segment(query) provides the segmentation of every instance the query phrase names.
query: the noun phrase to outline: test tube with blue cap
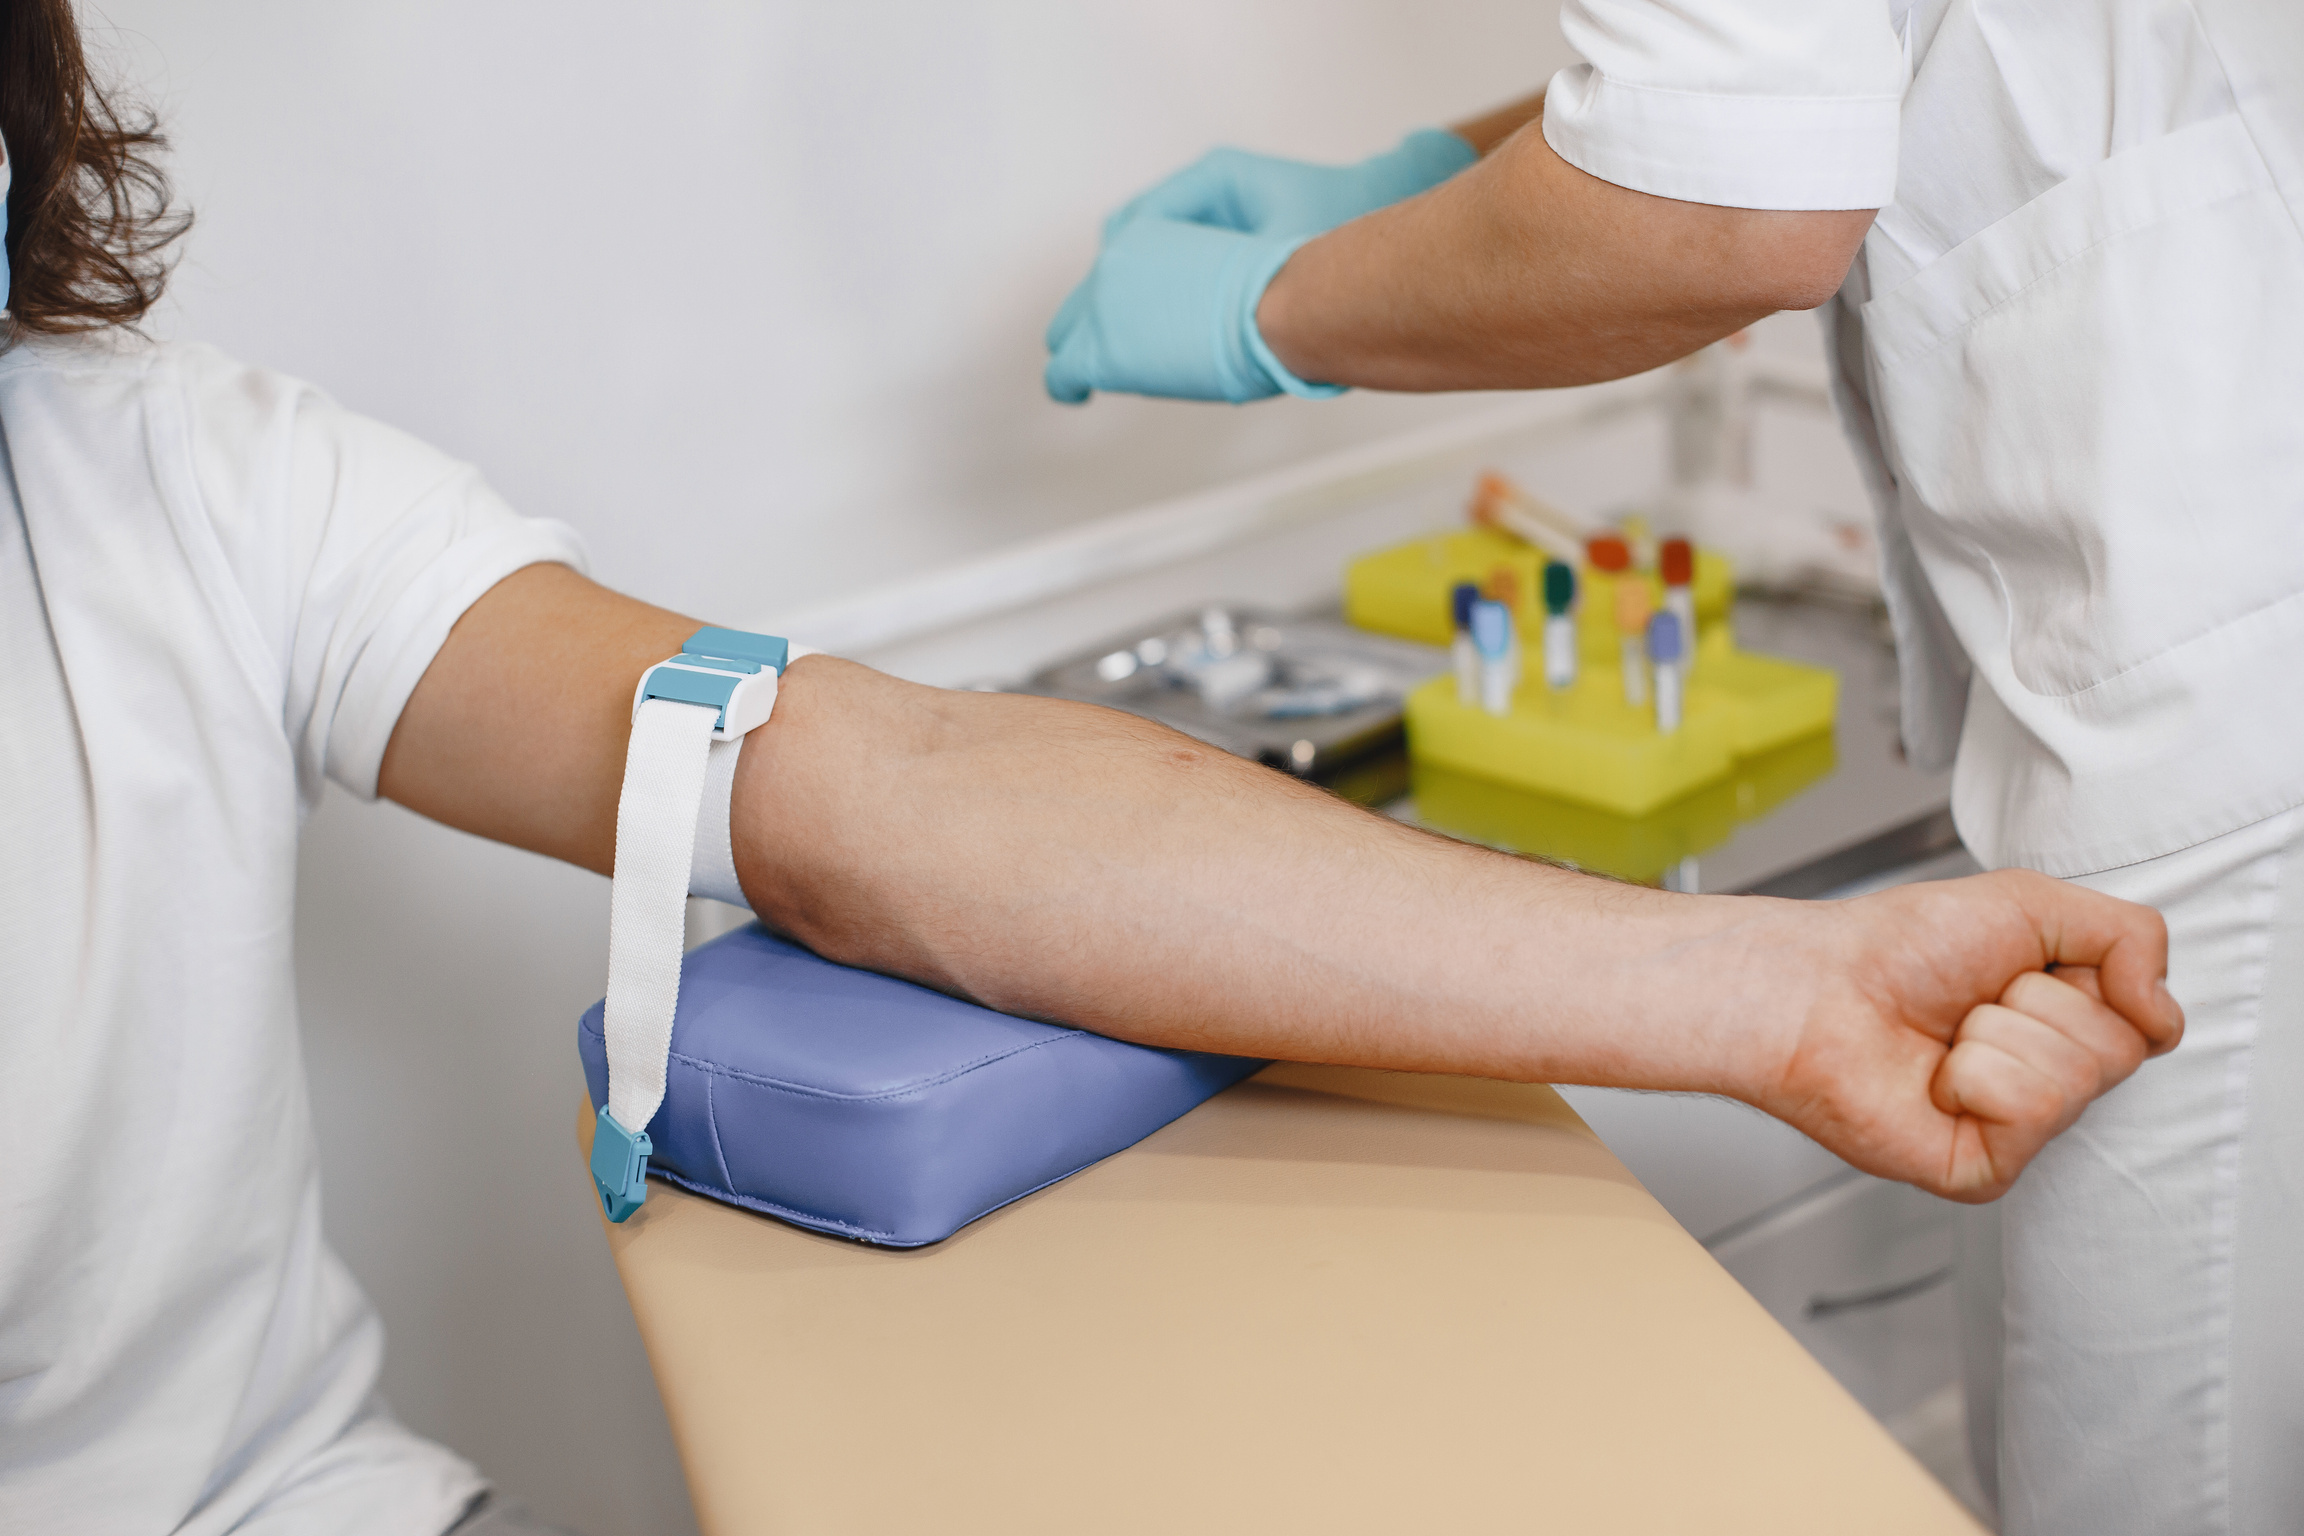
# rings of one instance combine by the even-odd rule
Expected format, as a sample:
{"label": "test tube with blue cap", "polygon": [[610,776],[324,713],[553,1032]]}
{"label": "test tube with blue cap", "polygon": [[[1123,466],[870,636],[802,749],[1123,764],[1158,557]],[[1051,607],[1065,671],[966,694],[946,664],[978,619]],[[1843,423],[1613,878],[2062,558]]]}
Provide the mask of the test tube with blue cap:
{"label": "test tube with blue cap", "polygon": [[1693,589],[1694,565],[1694,549],[1689,539],[1676,537],[1664,541],[1659,548],[1659,570],[1664,586],[1664,608],[1679,620],[1683,648],[1687,654],[1683,666],[1692,665],[1697,631]]}
{"label": "test tube with blue cap", "polygon": [[1648,621],[1646,636],[1648,659],[1653,669],[1656,720],[1659,731],[1668,734],[1680,729],[1683,714],[1685,647],[1681,621],[1677,614],[1666,610],[1655,612]]}
{"label": "test tube with blue cap", "polygon": [[1508,565],[1499,565],[1493,569],[1481,595],[1504,606],[1509,620],[1508,638],[1513,676],[1517,682],[1522,666],[1518,616],[1520,608],[1520,579],[1515,569]]}
{"label": "test tube with blue cap", "polygon": [[1469,581],[1456,583],[1451,590],[1452,637],[1451,653],[1459,703],[1469,706],[1478,702],[1480,669],[1479,656],[1471,634],[1472,610],[1481,597],[1477,585]]}
{"label": "test tube with blue cap", "polygon": [[1552,561],[1546,567],[1544,575],[1544,596],[1546,616],[1543,632],[1543,654],[1546,683],[1554,690],[1566,689],[1574,684],[1577,674],[1577,637],[1574,613],[1577,585],[1574,568],[1562,561]]}
{"label": "test tube with blue cap", "polygon": [[1479,662],[1479,703],[1488,713],[1498,716],[1509,715],[1518,680],[1510,611],[1501,602],[1482,600],[1474,604],[1471,616],[1471,631]]}

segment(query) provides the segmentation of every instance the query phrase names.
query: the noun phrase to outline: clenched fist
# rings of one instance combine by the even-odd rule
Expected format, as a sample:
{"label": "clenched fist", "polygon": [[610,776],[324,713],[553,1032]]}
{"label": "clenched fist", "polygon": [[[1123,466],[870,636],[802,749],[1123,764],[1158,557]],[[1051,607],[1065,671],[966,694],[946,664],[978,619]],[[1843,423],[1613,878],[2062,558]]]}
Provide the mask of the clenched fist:
{"label": "clenched fist", "polygon": [[1857,1166],[1962,1201],[1986,1201],[2003,1193],[2042,1146],[2148,1058],[2172,1050],[2183,1033],[2183,1014],[2165,986],[2167,935],[2158,913],[2028,871],[2005,871],[1961,880],[1907,886],[1801,913],[1819,932],[1812,951],[1816,975],[1797,1015],[1782,1020],[1781,1053],[1738,1095],[1792,1124]]}

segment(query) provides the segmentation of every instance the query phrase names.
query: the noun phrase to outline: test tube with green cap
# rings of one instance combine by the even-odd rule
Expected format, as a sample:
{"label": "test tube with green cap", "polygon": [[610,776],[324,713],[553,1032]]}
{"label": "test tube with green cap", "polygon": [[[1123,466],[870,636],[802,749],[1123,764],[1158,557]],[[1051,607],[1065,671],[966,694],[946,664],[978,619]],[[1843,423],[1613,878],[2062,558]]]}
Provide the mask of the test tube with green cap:
{"label": "test tube with green cap", "polygon": [[1543,588],[1546,616],[1543,631],[1544,678],[1551,689],[1562,690],[1572,686],[1577,676],[1577,636],[1574,612],[1577,584],[1575,570],[1563,561],[1552,561],[1545,567]]}

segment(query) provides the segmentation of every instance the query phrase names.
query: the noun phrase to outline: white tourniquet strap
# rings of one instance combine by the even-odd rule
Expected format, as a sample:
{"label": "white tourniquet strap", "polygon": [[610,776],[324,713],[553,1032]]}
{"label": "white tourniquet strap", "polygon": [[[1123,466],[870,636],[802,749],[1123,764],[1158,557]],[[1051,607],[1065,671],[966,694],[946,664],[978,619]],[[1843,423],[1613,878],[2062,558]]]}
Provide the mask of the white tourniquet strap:
{"label": "white tourniquet strap", "polygon": [[[609,1111],[621,1125],[637,1133],[650,1123],[663,1099],[685,939],[685,905],[699,808],[718,709],[653,697],[642,704],[635,715],[619,804],[609,946],[609,972],[603,1025],[609,1085]],[[740,741],[726,742],[731,766]]]}
{"label": "white tourniquet strap", "polygon": [[738,907],[749,908],[734,867],[730,817],[734,774],[747,738],[712,743],[696,822],[689,875],[688,895],[713,899]]}
{"label": "white tourniquet strap", "polygon": [[[733,782],[744,738],[730,740],[714,739],[696,824],[688,895],[712,899],[749,910],[749,901],[741,887],[734,864],[731,828]],[[789,644],[785,666],[823,652],[795,641]]]}
{"label": "white tourniquet strap", "polygon": [[[734,771],[743,735],[769,720],[789,648],[784,638],[706,626],[686,639],[679,654],[645,670],[635,687],[633,721],[619,803],[611,903],[609,974],[602,1028],[608,1094],[595,1123],[590,1166],[608,1220],[622,1222],[643,1206],[653,1143],[646,1129],[664,1103],[684,954],[686,899],[699,861],[711,860],[715,894],[742,903],[735,878],[728,819]],[[711,825],[700,830],[700,808],[712,790]]]}

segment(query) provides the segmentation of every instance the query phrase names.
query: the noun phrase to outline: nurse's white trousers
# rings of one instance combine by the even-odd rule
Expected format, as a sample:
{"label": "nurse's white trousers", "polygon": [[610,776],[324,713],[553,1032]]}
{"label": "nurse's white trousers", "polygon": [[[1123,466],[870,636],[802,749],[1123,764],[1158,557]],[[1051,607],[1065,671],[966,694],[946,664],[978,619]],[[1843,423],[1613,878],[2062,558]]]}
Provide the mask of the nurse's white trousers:
{"label": "nurse's white trousers", "polygon": [[[2160,909],[2171,928],[2170,987],[2187,1011],[2187,1035],[2176,1053],[2145,1065],[2047,1148],[1999,1204],[2001,1264],[1998,1478],[2002,1530],[2009,1536],[2259,1536],[2304,1532],[2304,812],[2292,811],[2190,849],[2079,882]],[[1989,1419],[1991,1353],[1969,1349],[1971,1416]]]}

